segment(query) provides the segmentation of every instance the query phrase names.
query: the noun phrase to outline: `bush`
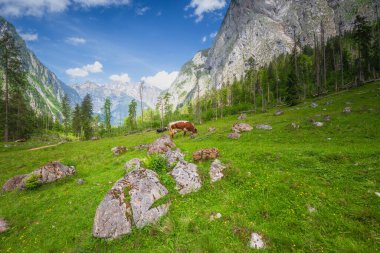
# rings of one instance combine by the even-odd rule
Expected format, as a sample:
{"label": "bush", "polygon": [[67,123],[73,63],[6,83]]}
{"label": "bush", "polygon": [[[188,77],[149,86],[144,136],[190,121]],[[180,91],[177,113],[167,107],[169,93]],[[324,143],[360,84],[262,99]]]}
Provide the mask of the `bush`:
{"label": "bush", "polygon": [[154,155],[148,157],[145,163],[146,167],[155,171],[158,173],[165,173],[168,171],[167,160],[165,156],[163,155]]}
{"label": "bush", "polygon": [[40,180],[40,177],[37,175],[34,174],[24,180],[25,186],[26,189],[28,190],[32,190],[38,188],[42,184]]}

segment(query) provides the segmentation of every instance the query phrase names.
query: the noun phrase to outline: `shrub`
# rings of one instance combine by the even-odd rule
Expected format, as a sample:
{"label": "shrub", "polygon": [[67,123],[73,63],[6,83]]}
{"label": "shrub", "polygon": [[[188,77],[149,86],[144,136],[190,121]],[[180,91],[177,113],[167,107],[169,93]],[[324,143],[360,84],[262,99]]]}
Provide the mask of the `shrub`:
{"label": "shrub", "polygon": [[25,186],[26,189],[28,190],[32,190],[38,188],[42,184],[40,180],[40,177],[38,175],[32,174],[32,175],[24,180]]}
{"label": "shrub", "polygon": [[148,168],[153,170],[159,173],[165,173],[168,171],[167,160],[164,155],[154,155],[148,157],[146,162],[145,163],[145,164]]}

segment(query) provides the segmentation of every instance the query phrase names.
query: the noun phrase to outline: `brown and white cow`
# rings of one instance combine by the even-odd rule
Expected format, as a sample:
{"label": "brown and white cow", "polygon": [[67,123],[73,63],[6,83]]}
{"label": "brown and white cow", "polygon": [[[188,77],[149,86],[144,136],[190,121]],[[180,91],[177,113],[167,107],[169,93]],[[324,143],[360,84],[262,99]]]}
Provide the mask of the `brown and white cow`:
{"label": "brown and white cow", "polygon": [[188,121],[175,121],[177,122],[173,122],[169,123],[168,127],[170,135],[171,138],[173,139],[175,133],[182,130],[183,131],[185,136],[187,132],[191,132],[193,136],[194,135],[197,134],[197,130],[194,125],[194,124]]}

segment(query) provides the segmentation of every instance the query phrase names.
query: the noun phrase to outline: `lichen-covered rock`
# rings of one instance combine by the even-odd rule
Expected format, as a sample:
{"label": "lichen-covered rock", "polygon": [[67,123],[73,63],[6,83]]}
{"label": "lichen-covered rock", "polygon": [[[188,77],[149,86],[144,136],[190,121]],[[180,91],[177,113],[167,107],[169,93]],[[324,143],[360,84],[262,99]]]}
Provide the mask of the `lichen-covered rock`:
{"label": "lichen-covered rock", "polygon": [[8,224],[5,220],[1,219],[0,220],[0,233],[2,233],[8,230]]}
{"label": "lichen-covered rock", "polygon": [[144,168],[140,168],[132,171],[124,178],[129,186],[130,204],[132,209],[133,217],[133,221],[137,228],[141,228],[149,224],[155,223],[163,216],[169,211],[170,202],[162,204],[156,207],[152,207],[156,201],[168,194],[168,190],[159,182],[158,176],[155,172]]}
{"label": "lichen-covered rock", "polygon": [[163,154],[172,149],[176,147],[175,145],[168,135],[163,135],[151,144],[148,147],[148,153],[149,155],[156,154]]}
{"label": "lichen-covered rock", "polygon": [[193,192],[198,191],[201,187],[202,186],[200,177],[198,173],[197,166],[194,164],[183,161],[178,163],[177,164],[174,169],[170,172],[170,174],[176,182],[176,188],[182,196],[183,195]]}
{"label": "lichen-covered rock", "polygon": [[193,160],[196,161],[205,160],[214,159],[219,157],[219,150],[216,148],[210,148],[208,149],[202,149],[197,151],[193,153]]}
{"label": "lichen-covered rock", "polygon": [[125,192],[127,187],[128,190],[129,185],[128,181],[123,178],[116,182],[110,191],[106,195],[98,207],[95,215],[93,229],[93,236],[100,238],[110,238],[114,239],[119,237],[123,235],[131,233],[132,229],[132,210],[128,201],[129,195],[126,199]]}
{"label": "lichen-covered rock", "polygon": [[124,146],[117,146],[119,147],[115,147],[110,150],[112,151],[114,155],[118,155],[117,156],[122,154],[128,151],[128,149]]}
{"label": "lichen-covered rock", "polygon": [[239,117],[238,116],[238,120],[246,120],[247,119],[247,115],[245,113],[241,113]]}
{"label": "lichen-covered rock", "polygon": [[9,180],[4,184],[3,189],[4,191],[8,191],[16,189],[25,189],[25,183],[30,177],[35,176],[41,185],[42,184],[53,182],[63,178],[67,176],[72,176],[75,172],[75,168],[72,166],[68,166],[64,165],[59,162],[50,162],[45,165],[39,168],[28,174],[20,175],[14,177]]}
{"label": "lichen-covered rock", "polygon": [[240,134],[236,132],[232,133],[230,133],[227,137],[227,138],[232,139],[234,139],[235,140],[240,138]]}
{"label": "lichen-covered rock", "polygon": [[256,125],[256,129],[267,130],[272,130],[272,126],[264,124],[258,124],[260,125]]}
{"label": "lichen-covered rock", "polygon": [[131,160],[126,163],[125,166],[126,173],[130,173],[129,172],[134,170],[136,169],[140,169],[141,163],[140,159],[136,158],[135,158]]}
{"label": "lichen-covered rock", "polygon": [[215,182],[221,180],[224,176],[223,172],[226,168],[227,167],[223,164],[221,162],[219,159],[216,159],[211,165],[209,173],[211,181],[211,182]]}
{"label": "lichen-covered rock", "polygon": [[265,243],[262,236],[260,234],[256,233],[252,233],[251,236],[250,244],[250,248],[257,249],[261,249],[265,248]]}
{"label": "lichen-covered rock", "polygon": [[166,152],[165,156],[167,160],[169,168],[174,166],[179,162],[184,160],[184,155],[179,148],[175,150],[170,150]]}
{"label": "lichen-covered rock", "polygon": [[234,132],[240,133],[241,132],[248,132],[252,130],[254,128],[248,124],[244,123],[237,123],[233,125],[232,130]]}

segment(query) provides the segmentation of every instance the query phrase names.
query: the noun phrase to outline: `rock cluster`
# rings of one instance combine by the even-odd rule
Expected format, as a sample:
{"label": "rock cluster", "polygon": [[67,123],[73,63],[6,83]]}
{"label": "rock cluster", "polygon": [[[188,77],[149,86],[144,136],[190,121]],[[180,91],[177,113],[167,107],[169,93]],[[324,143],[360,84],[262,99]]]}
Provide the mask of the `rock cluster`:
{"label": "rock cluster", "polygon": [[59,162],[50,162],[45,165],[39,168],[28,174],[20,175],[14,177],[9,180],[5,183],[3,187],[3,191],[8,191],[16,189],[25,189],[25,183],[29,178],[34,177],[38,180],[40,184],[50,183],[71,175],[75,174],[75,168],[71,166],[64,165]]}
{"label": "rock cluster", "polygon": [[148,146],[148,153],[149,155],[156,154],[163,154],[172,149],[176,147],[175,145],[168,135],[163,135],[158,139]]}
{"label": "rock cluster", "polygon": [[248,124],[244,123],[237,123],[233,125],[232,130],[234,132],[238,133],[243,132],[247,132],[252,131],[253,127]]}
{"label": "rock cluster", "polygon": [[202,149],[197,151],[193,153],[193,160],[195,161],[206,160],[215,159],[219,157],[219,150],[216,148],[210,148],[208,149]]}
{"label": "rock cluster", "polygon": [[114,153],[113,154],[117,156],[122,154],[128,151],[128,149],[124,146],[117,146],[119,147],[115,147],[110,150]]}
{"label": "rock cluster", "polygon": [[216,159],[211,165],[209,173],[211,181],[211,182],[215,182],[221,180],[224,176],[223,172],[226,167],[226,166],[222,164],[220,160]]}
{"label": "rock cluster", "polygon": [[170,174],[176,182],[176,188],[182,196],[183,195],[193,192],[198,191],[201,187],[202,186],[200,177],[198,173],[197,167],[195,164],[184,162],[186,161],[182,161],[178,163],[177,164],[174,169],[170,172]]}

